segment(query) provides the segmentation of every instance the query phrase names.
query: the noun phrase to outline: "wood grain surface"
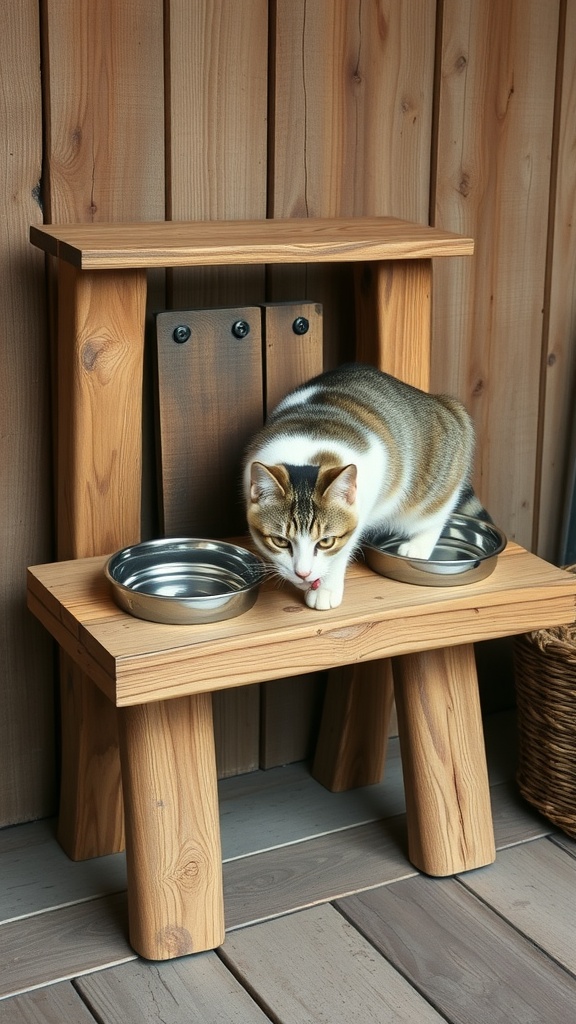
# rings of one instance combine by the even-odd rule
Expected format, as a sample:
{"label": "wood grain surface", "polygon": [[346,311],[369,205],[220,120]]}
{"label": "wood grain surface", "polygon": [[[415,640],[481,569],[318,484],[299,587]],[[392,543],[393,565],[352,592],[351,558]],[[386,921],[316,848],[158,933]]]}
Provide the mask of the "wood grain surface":
{"label": "wood grain surface", "polygon": [[434,287],[434,333],[432,389],[458,394],[474,416],[478,437],[475,482],[480,497],[509,536],[530,549],[535,513],[541,360],[548,233],[548,210],[554,117],[559,0],[533,0],[503,5],[494,0],[482,4],[449,0],[442,5],[441,42],[432,222],[474,235],[477,250],[473,259],[437,266]]}
{"label": "wood grain surface", "polygon": [[142,222],[127,224],[59,225],[30,228],[31,242],[50,254],[83,270],[110,270],[177,266],[278,263],[339,262],[469,255],[474,247],[470,237],[390,217],[286,219],[179,223],[175,222]]}
{"label": "wood grain surface", "polygon": [[573,214],[576,189],[576,176],[573,157],[573,128],[576,118],[576,2],[568,0],[560,9],[559,76],[556,100],[553,158],[553,185],[548,265],[545,297],[546,311],[541,382],[545,392],[540,412],[540,429],[542,445],[537,492],[539,499],[535,536],[538,553],[556,563],[560,557],[559,545],[561,522],[566,500],[565,448],[574,426],[574,384],[576,377],[576,346],[572,343],[576,336],[576,226]]}
{"label": "wood grain surface", "polygon": [[221,851],[216,784],[216,768],[211,697],[205,694],[169,702],[161,702],[123,710],[119,716],[120,751],[125,802],[126,846],[130,943],[139,954],[151,960],[163,960],[218,946],[224,939],[222,892]]}
{"label": "wood grain surface", "polygon": [[0,164],[0,332],[2,348],[2,373],[0,385],[0,457],[3,583],[0,604],[0,644],[3,654],[0,688],[0,770],[3,780],[0,802],[0,825],[33,818],[52,812],[56,794],[54,766],[55,735],[52,679],[54,668],[51,646],[25,613],[22,602],[22,565],[31,558],[53,558],[53,515],[51,489],[50,410],[49,387],[50,375],[43,265],[27,242],[29,224],[42,224],[40,179],[42,171],[42,104],[37,1],[25,0],[17,6],[2,3],[2,31],[0,35],[0,62],[3,82],[0,118],[3,142]]}
{"label": "wood grain surface", "polygon": [[[544,1020],[564,1024],[573,1016],[574,983],[560,967],[550,962],[540,949],[514,929],[510,920],[500,915],[491,898],[482,903],[452,880],[436,880],[431,884],[421,876],[340,902],[339,907],[349,920],[418,988],[425,991],[438,1010],[454,1024],[484,1024],[489,1019],[500,1024],[522,1024],[527,1020]],[[549,845],[545,841],[527,846],[541,848]]]}
{"label": "wood grain surface", "polygon": [[211,952],[167,964],[131,963],[78,980],[78,990],[94,1014],[107,1024],[123,1024],[127,1021],[137,1020],[144,1024],[155,1024],[162,1019],[173,1024],[224,1024],[229,1021],[235,1024],[267,1024],[269,1019],[239,981],[235,979],[215,953]]}
{"label": "wood grain surface", "polygon": [[96,558],[30,568],[29,573],[29,601],[31,609],[58,640],[120,705],[237,685],[410,652],[460,644],[537,628],[543,624],[573,621],[576,584],[573,574],[556,569],[512,543],[500,557],[494,573],[478,583],[456,588],[417,587],[384,579],[358,563],[349,570],[345,600],[340,607],[321,614],[299,602],[290,592],[265,584],[255,606],[240,617],[202,627],[158,625],[122,613],[115,605],[102,571],[105,560]]}
{"label": "wood grain surface", "polygon": [[[225,963],[261,994],[267,1006],[273,1007],[275,1019],[283,1024],[303,1024],[312,1020],[321,1024],[348,1024],[354,1018],[370,1021],[405,1023],[440,1024],[442,1018],[384,959],[376,955],[368,942],[331,907],[319,907],[231,935],[222,953]],[[352,962],[357,966],[351,980],[348,969]]]}

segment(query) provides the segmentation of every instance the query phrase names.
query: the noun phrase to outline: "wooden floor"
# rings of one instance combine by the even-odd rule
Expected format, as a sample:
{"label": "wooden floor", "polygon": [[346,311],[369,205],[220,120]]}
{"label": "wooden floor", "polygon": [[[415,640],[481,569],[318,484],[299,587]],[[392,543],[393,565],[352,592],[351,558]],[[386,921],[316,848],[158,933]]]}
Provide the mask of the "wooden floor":
{"label": "wooden floor", "polygon": [[125,865],[123,854],[74,865],[58,850],[51,822],[34,823],[0,831],[0,1020],[5,1024],[265,1024],[317,1024],[462,1022],[468,1024],[569,1024],[576,1021],[576,843],[554,829],[519,799],[514,782],[514,723],[510,713],[487,719],[486,728],[498,854],[495,865],[449,879],[432,879],[416,873],[406,858],[402,779],[396,741],[392,741],[384,784],[347,794],[329,794],[312,781],[302,764],[228,780],[220,784],[228,935],[221,950],[155,965],[135,957],[126,939]]}

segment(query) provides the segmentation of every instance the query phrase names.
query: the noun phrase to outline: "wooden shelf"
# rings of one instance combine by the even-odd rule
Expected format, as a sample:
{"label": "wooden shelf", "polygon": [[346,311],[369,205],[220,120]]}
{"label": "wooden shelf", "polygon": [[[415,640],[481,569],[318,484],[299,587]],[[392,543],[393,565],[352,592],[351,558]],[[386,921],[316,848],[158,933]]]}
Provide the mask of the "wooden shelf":
{"label": "wooden shelf", "polygon": [[288,219],[245,221],[119,223],[102,223],[31,227],[30,242],[48,253],[82,270],[135,269],[140,268],[237,264],[382,261],[470,255],[473,251],[473,240],[453,233],[388,217],[344,219]]}
{"label": "wooden shelf", "polygon": [[265,583],[253,609],[237,618],[206,626],[158,625],[135,618],[117,608],[103,573],[105,559],[98,557],[33,567],[29,571],[29,605],[32,611],[117,706],[126,706],[253,683],[279,677],[507,635],[574,620],[576,600],[576,579],[511,543],[500,558],[494,573],[482,582],[454,588],[418,587],[384,579],[359,563],[349,569],[343,605],[322,614],[306,607],[300,593]]}

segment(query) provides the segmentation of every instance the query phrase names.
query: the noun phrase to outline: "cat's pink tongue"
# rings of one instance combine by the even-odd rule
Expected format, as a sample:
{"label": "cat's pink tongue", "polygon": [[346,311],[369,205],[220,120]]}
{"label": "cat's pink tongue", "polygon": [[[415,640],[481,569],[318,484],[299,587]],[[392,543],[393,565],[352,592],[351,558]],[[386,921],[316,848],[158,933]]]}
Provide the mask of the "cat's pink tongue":
{"label": "cat's pink tongue", "polygon": [[320,587],[321,583],[320,579],[318,578],[311,583],[310,588],[312,590],[316,590]]}

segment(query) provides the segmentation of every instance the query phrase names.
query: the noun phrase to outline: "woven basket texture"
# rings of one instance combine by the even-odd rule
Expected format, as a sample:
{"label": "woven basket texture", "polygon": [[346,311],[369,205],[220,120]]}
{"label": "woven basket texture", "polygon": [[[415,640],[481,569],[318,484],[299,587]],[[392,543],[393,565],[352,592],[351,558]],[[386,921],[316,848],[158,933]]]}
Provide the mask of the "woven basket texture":
{"label": "woven basket texture", "polygon": [[[545,629],[517,637],[514,642],[515,676],[518,712],[518,782],[522,795],[550,821],[569,835],[576,838],[576,624]],[[567,571],[576,573],[576,565],[566,566]]]}

